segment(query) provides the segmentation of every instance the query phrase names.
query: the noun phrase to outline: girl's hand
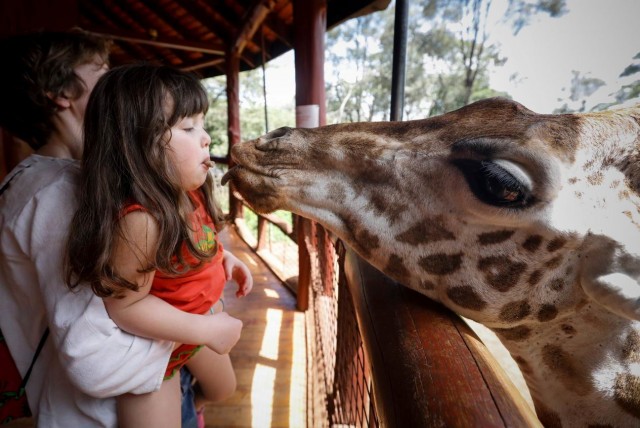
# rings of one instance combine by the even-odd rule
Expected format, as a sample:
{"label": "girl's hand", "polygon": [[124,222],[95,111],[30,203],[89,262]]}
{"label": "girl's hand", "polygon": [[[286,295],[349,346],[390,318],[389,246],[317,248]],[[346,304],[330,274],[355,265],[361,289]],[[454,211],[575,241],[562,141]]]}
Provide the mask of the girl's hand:
{"label": "girl's hand", "polygon": [[228,251],[224,251],[223,264],[227,281],[231,281],[238,284],[238,290],[236,293],[236,297],[240,298],[245,296],[251,292],[253,285],[253,280],[249,268],[240,260]]}
{"label": "girl's hand", "polygon": [[242,321],[232,317],[225,312],[222,312],[205,317],[210,324],[211,338],[204,344],[218,354],[227,354],[235,345],[239,339],[243,325]]}

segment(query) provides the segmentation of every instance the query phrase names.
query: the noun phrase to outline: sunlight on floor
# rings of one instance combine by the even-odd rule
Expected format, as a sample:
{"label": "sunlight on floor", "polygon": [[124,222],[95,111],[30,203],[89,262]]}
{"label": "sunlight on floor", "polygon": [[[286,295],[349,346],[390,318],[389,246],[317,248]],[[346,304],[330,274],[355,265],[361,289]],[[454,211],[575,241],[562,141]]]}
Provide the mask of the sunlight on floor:
{"label": "sunlight on floor", "polygon": [[279,340],[282,322],[282,311],[275,309],[267,309],[265,330],[261,348],[259,355],[262,357],[270,359],[274,361],[278,359],[279,345]]}
{"label": "sunlight on floor", "polygon": [[276,372],[275,368],[267,366],[257,363],[251,389],[252,421],[252,427],[270,427],[272,423],[272,414],[274,393]]}
{"label": "sunlight on floor", "polygon": [[306,373],[306,347],[305,324],[305,314],[301,312],[294,312],[292,357],[290,397],[289,427],[302,427],[306,425],[305,415],[306,405],[307,380]]}

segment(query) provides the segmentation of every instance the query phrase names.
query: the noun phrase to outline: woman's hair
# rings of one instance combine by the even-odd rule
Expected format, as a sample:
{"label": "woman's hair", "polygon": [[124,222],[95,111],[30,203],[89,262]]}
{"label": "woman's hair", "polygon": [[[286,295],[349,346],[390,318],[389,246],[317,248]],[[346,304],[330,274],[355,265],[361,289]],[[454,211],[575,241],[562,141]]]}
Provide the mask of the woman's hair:
{"label": "woman's hair", "polygon": [[[187,215],[194,210],[187,192],[181,189],[177,176],[168,157],[170,128],[183,118],[206,112],[208,108],[207,94],[199,80],[193,75],[170,67],[147,64],[137,64],[114,68],[101,77],[90,96],[85,114],[84,131],[84,146],[79,193],[79,206],[71,224],[66,266],[67,282],[72,288],[85,281],[91,284],[93,291],[100,296],[118,295],[122,287],[137,290],[138,286],[118,276],[110,264],[115,238],[120,232],[118,225],[122,210],[126,205],[134,202],[142,205],[157,222],[159,235],[155,260],[144,271],[159,269],[170,274],[181,274],[193,267],[184,262],[183,245],[201,263],[214,255],[201,250],[192,242],[193,228]],[[221,229],[224,220],[222,213],[213,196],[214,183],[210,173],[200,190],[203,194],[206,210],[213,220],[217,230]]]}
{"label": "woman's hair", "polygon": [[84,83],[74,70],[77,66],[90,63],[98,56],[103,62],[107,64],[111,42],[107,40],[78,29],[65,32],[39,32],[10,37],[0,42],[0,55],[2,62],[0,69],[0,125],[17,137],[24,140],[35,150],[44,145],[53,130],[52,119],[58,107],[52,99],[62,95],[74,98],[80,97],[86,89]]}

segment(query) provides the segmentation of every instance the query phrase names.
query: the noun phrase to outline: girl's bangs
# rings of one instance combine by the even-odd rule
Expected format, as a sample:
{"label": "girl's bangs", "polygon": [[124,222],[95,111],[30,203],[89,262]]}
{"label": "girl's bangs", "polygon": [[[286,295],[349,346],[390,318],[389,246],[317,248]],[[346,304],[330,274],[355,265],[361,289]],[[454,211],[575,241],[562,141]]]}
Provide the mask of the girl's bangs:
{"label": "girl's bangs", "polygon": [[174,124],[181,118],[187,117],[202,113],[206,115],[209,105],[207,95],[201,83],[193,76],[186,76],[179,81],[173,82],[174,84],[167,87],[169,94],[173,100],[181,100],[173,103],[174,110],[169,119],[170,126]]}

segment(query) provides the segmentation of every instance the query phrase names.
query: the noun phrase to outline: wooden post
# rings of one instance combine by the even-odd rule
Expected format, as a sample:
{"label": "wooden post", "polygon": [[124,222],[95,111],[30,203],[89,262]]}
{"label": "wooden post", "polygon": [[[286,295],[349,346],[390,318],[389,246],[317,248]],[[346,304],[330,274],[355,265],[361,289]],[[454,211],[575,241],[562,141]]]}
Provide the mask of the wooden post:
{"label": "wooden post", "polygon": [[[296,98],[296,127],[326,125],[326,103],[324,73],[324,41],[326,30],[326,0],[293,0],[295,64]],[[309,305],[309,295],[311,283],[311,264],[309,248],[316,246],[316,224],[302,217],[295,220],[299,253],[299,271],[297,295],[297,309],[306,310]]]}

